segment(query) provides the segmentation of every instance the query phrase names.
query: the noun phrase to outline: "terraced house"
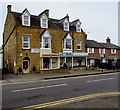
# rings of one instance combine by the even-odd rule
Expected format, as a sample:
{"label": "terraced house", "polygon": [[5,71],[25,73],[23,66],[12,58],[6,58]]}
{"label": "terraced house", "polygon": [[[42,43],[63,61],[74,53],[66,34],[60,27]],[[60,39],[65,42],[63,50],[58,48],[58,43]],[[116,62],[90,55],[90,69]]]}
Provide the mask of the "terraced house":
{"label": "terraced house", "polygon": [[35,66],[37,72],[42,72],[48,70],[50,71],[62,68],[64,63],[67,63],[69,67],[76,67],[85,66],[87,63],[87,55],[85,47],[85,43],[87,35],[84,32],[81,27],[81,23],[79,19],[78,19],[71,22],[70,23],[69,16],[67,15],[61,19],[54,19],[49,17],[49,10],[44,11],[38,15],[31,15],[31,14],[26,8],[22,13],[14,12],[11,9],[11,5],[8,5],[7,8],[8,11],[5,24],[4,27],[4,67],[16,74],[18,70],[19,66],[23,71],[25,73],[31,73],[33,66]]}
{"label": "terraced house", "polygon": [[93,40],[86,40],[86,47],[88,54],[89,54],[87,60],[88,58],[88,66],[98,66],[101,62],[103,63],[107,63],[111,64],[120,62],[120,47],[116,45],[111,43],[111,40],[108,36],[105,43],[98,42]]}

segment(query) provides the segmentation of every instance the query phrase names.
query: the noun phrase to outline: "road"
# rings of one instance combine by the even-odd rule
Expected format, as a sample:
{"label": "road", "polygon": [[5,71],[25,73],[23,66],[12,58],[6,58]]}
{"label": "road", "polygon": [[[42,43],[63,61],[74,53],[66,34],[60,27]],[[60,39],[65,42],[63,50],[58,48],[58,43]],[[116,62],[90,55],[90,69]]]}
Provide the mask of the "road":
{"label": "road", "polygon": [[115,92],[118,92],[118,75],[116,72],[115,74],[97,75],[96,77],[96,75],[84,77],[78,77],[62,79],[54,80],[43,81],[33,82],[29,83],[19,84],[3,85],[2,88],[3,101],[2,102],[3,108],[10,108],[8,109],[14,108],[18,108],[32,105],[55,101],[64,99],[69,98],[75,97],[82,96],[95,93]]}

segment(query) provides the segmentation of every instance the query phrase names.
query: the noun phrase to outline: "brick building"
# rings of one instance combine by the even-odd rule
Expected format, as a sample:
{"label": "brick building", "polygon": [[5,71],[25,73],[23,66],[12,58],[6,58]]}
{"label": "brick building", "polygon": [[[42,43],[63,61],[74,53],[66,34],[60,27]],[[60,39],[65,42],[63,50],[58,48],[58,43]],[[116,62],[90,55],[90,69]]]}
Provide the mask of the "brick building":
{"label": "brick building", "polygon": [[115,62],[120,62],[120,47],[111,43],[111,41],[109,37],[107,37],[106,42],[107,43],[102,43],[92,40],[86,40],[86,47],[88,55],[88,65],[91,66],[99,65],[100,62],[106,63],[104,62],[111,64]]}
{"label": "brick building", "polygon": [[23,71],[25,73],[31,73],[33,66],[37,67],[36,68],[36,71],[39,72],[47,70],[52,70],[59,69],[63,67],[63,63],[67,63],[69,67],[75,67],[86,66],[87,62],[87,55],[85,47],[85,43],[87,36],[82,29],[80,20],[78,19],[74,21],[70,22],[69,17],[68,15],[61,19],[54,19],[49,17],[49,10],[44,11],[38,15],[31,15],[29,11],[26,8],[22,13],[14,12],[11,9],[11,5],[7,5],[7,15],[4,27],[4,67],[16,74],[18,70],[19,66]]}

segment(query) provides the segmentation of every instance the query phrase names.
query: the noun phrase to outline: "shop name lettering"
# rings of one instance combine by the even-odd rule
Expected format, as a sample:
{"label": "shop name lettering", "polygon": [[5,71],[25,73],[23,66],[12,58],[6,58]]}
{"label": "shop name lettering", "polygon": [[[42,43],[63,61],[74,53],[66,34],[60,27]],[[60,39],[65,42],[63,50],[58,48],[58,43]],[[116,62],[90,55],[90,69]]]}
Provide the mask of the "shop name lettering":
{"label": "shop name lettering", "polygon": [[88,56],[88,53],[59,53],[60,56]]}

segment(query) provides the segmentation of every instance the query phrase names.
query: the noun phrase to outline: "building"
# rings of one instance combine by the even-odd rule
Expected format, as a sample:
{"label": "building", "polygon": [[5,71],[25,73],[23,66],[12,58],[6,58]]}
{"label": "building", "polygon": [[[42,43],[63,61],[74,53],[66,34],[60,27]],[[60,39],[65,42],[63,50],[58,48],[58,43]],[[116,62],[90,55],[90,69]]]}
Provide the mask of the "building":
{"label": "building", "polygon": [[112,64],[112,63],[117,62],[119,61],[120,63],[120,47],[111,43],[111,41],[109,37],[107,37],[106,42],[107,43],[102,43],[92,40],[86,40],[86,47],[88,54],[88,65],[91,66],[99,65],[100,62]]}
{"label": "building", "polygon": [[67,63],[68,67],[75,67],[86,66],[87,64],[87,55],[85,47],[85,43],[87,36],[81,27],[81,23],[79,19],[70,22],[68,14],[64,17],[61,19],[54,19],[49,17],[49,10],[47,9],[38,15],[31,15],[29,11],[26,8],[22,13],[14,12],[11,10],[12,6],[8,4],[7,9],[7,15],[4,27],[4,66],[10,71],[16,74],[18,70],[18,68],[22,68],[23,72],[26,73],[31,73],[33,66],[35,66],[37,72],[41,72],[43,71],[50,70],[49,71],[62,68],[64,63]]}

